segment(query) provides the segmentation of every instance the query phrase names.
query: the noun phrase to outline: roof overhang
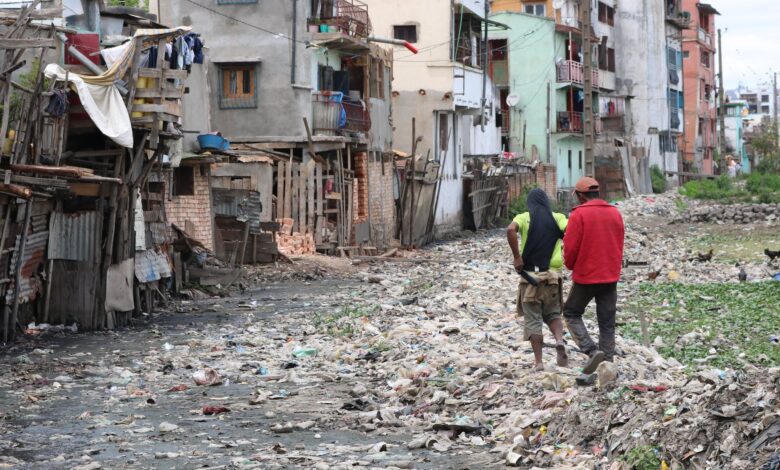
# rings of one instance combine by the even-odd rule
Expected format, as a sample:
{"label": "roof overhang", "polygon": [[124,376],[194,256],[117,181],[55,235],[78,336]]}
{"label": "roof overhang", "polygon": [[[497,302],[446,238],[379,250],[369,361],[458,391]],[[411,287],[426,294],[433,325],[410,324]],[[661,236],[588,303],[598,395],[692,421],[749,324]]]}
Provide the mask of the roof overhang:
{"label": "roof overhang", "polygon": [[719,15],[721,14],[710,4],[702,3],[698,3],[697,6],[700,12]]}

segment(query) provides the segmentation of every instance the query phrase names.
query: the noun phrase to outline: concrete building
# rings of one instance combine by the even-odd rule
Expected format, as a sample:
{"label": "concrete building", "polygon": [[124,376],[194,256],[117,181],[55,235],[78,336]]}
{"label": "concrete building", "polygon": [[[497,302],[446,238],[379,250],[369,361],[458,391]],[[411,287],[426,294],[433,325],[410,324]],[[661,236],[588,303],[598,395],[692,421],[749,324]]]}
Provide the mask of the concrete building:
{"label": "concrete building", "polygon": [[[504,120],[505,141],[510,150],[530,160],[554,163],[557,168],[558,188],[571,188],[578,178],[585,174],[584,110],[584,87],[582,43],[579,5],[573,1],[551,2],[524,2],[516,1],[495,1],[491,18],[511,26],[509,31],[491,33],[491,42],[492,58],[491,71],[502,96],[502,113]],[[624,140],[626,104],[625,98],[617,95],[615,41],[616,11],[613,3],[598,2],[593,12],[592,42],[598,46],[594,49],[592,73],[595,142],[593,160],[602,162],[616,157],[615,136]],[[514,105],[506,103],[507,96]]]}
{"label": "concrete building", "polygon": [[415,56],[402,47],[394,46],[393,76],[394,148],[411,153],[413,142],[412,118],[416,120],[416,135],[424,137],[417,147],[417,153],[441,162],[443,179],[434,222],[438,233],[462,227],[464,194],[462,177],[464,160],[472,156],[494,156],[501,152],[500,128],[496,118],[499,102],[487,73],[485,57],[486,0],[430,0],[423,2],[412,2],[401,0],[364,0],[368,6],[374,31],[378,36],[391,37],[410,41],[421,51]]}
{"label": "concrete building", "polygon": [[[617,80],[619,93],[623,96],[633,96],[628,133],[631,137],[632,157],[637,162],[642,182],[648,182],[644,172],[654,165],[666,172],[677,172],[681,169],[679,163],[678,141],[683,132],[682,32],[690,23],[680,9],[679,0],[667,0],[663,2],[625,2],[620,4],[620,20],[616,28],[618,42],[621,46],[617,51]],[[650,187],[639,187],[640,192],[647,191]]]}
{"label": "concrete building", "polygon": [[724,121],[725,127],[726,149],[727,154],[733,156],[742,166],[743,173],[750,173],[751,163],[745,147],[744,130],[745,132],[745,118],[747,114],[747,103],[743,101],[734,101],[723,105],[725,109],[725,116]]}
{"label": "concrete building", "polygon": [[757,115],[773,117],[776,105],[773,101],[774,92],[771,84],[762,84],[754,89],[738,89],[738,99],[745,102],[747,113],[751,115]]}
{"label": "concrete building", "polygon": [[712,5],[698,2],[697,0],[682,0],[682,13],[691,18],[691,27],[683,31],[684,118],[683,159],[683,170],[709,174],[713,174],[715,168],[714,159],[717,142],[717,116],[715,71],[716,65],[716,35],[715,18],[719,13]]}
{"label": "concrete building", "polygon": [[[184,143],[183,153],[200,151],[194,139],[198,133],[220,132],[241,156],[240,164],[253,164],[252,157],[272,157],[270,175],[252,180],[258,187],[240,189],[261,192],[260,222],[276,220],[296,234],[304,236],[321,251],[334,252],[338,246],[372,244],[381,248],[389,243],[395,230],[395,201],[393,192],[385,189],[393,186],[392,157],[392,117],[391,110],[392,54],[368,39],[374,35],[367,6],[358,0],[316,1],[304,0],[218,0],[207,5],[183,0],[152,1],[149,8],[167,21],[190,26],[201,35],[206,47],[206,60],[199,75],[210,91],[186,101],[185,129],[192,132]],[[279,173],[284,154],[294,173]],[[373,200],[373,206],[360,205],[360,210],[349,210],[362,200]],[[320,179],[313,183],[305,181],[316,173]],[[290,188],[284,184],[290,177],[296,179]],[[318,160],[317,171],[308,162]],[[292,201],[283,200],[293,191]],[[246,198],[235,190],[236,197]]]}

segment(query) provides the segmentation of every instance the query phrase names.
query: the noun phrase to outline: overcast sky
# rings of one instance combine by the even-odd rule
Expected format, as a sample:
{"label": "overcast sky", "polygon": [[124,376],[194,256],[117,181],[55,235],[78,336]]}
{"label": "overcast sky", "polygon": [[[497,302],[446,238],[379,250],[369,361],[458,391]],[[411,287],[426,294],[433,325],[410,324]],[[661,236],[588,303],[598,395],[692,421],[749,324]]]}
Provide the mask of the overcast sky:
{"label": "overcast sky", "polygon": [[780,72],[780,10],[780,0],[711,0],[711,4],[722,14],[716,18],[716,27],[722,29],[724,81],[727,89],[736,88],[740,83],[749,86],[768,81],[770,71]]}

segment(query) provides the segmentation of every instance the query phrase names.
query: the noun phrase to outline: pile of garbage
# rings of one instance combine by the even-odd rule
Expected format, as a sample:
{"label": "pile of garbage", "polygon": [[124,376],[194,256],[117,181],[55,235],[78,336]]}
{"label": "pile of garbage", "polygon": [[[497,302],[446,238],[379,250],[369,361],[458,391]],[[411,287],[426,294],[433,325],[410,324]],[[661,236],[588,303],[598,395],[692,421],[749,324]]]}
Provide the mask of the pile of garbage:
{"label": "pile of garbage", "polygon": [[673,220],[674,223],[686,223],[691,222],[724,224],[729,223],[744,224],[761,222],[776,223],[780,215],[780,204],[746,204],[724,205],[710,204],[712,205],[700,205],[697,207],[689,209],[676,216]]}

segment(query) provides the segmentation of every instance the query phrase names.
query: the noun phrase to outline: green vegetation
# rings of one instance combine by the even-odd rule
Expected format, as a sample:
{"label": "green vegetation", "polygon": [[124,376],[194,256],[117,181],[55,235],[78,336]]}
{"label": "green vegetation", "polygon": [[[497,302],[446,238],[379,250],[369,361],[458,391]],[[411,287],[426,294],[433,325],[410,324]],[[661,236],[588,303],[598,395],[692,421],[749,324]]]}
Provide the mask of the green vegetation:
{"label": "green vegetation", "polygon": [[778,124],[770,119],[762,123],[750,140],[750,145],[753,150],[760,159],[760,162],[755,170],[762,173],[780,173],[780,153],[777,146]]}
{"label": "green vegetation", "polygon": [[[780,333],[780,285],[775,280],[757,283],[710,284],[690,285],[672,283],[642,284],[637,302],[627,306],[627,319],[621,333],[636,340],[641,340],[642,334],[637,311],[644,311],[649,321],[649,340],[660,336],[665,346],[657,348],[662,355],[674,358],[687,365],[704,364],[714,367],[727,368],[741,368],[745,361],[760,365],[780,366],[780,345],[771,341],[770,336]],[[701,336],[691,341],[678,343],[678,338],[693,331]]]}
{"label": "green vegetation", "polygon": [[106,2],[108,6],[121,6],[126,7],[141,8],[148,11],[149,7],[149,0],[107,0]]}
{"label": "green vegetation", "polygon": [[[504,222],[508,225],[517,215],[528,211],[527,200],[528,195],[532,190],[538,187],[535,185],[530,185],[523,188],[521,194],[516,198],[510,202],[508,210],[507,218]],[[551,208],[555,212],[561,212],[560,206],[557,200],[550,199]]]}
{"label": "green vegetation", "polygon": [[674,199],[674,203],[676,208],[679,212],[683,212],[688,209],[689,206],[686,201],[682,198],[678,197]]}
{"label": "green vegetation", "polygon": [[666,180],[662,171],[656,164],[651,167],[651,183],[652,189],[654,194],[660,194],[666,191]]}
{"label": "green vegetation", "polygon": [[316,328],[332,336],[351,336],[357,332],[358,328],[356,320],[369,316],[372,312],[362,307],[353,307],[347,306],[334,313],[325,315],[316,313],[313,323]]}
{"label": "green vegetation", "polygon": [[685,196],[696,199],[715,200],[724,203],[752,202],[761,203],[780,203],[780,175],[770,174],[753,173],[744,179],[744,184],[735,184],[735,180],[723,175],[714,180],[700,180],[690,181],[680,188],[680,193]]}
{"label": "green vegetation", "polygon": [[657,449],[652,446],[646,445],[633,448],[625,455],[624,459],[631,469],[642,470],[658,470],[661,466],[661,461],[658,455]]}
{"label": "green vegetation", "polygon": [[759,263],[767,260],[763,250],[767,248],[780,247],[780,231],[769,227],[757,227],[747,232],[709,234],[696,239],[692,250],[696,252],[706,252],[711,248],[715,248],[715,257],[720,262],[730,264],[752,262]]}

